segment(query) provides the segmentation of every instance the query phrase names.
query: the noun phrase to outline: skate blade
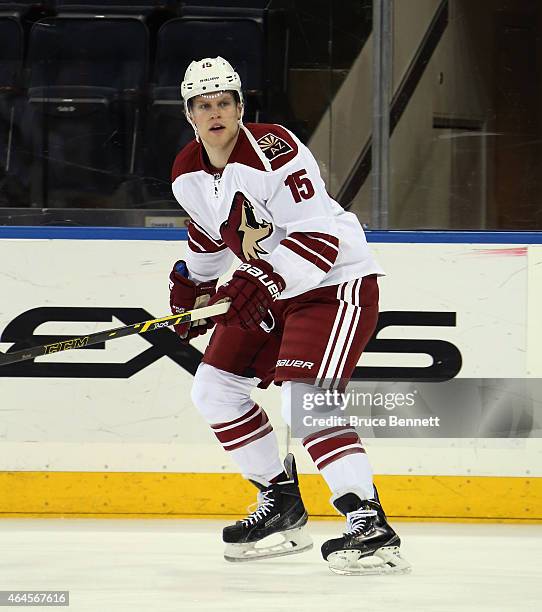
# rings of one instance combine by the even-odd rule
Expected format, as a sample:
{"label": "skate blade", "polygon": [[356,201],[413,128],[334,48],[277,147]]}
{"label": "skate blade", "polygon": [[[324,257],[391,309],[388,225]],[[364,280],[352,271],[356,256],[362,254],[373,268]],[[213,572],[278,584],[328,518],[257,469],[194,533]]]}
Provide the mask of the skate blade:
{"label": "skate blade", "polygon": [[[262,539],[258,542],[239,544],[227,544],[224,553],[225,560],[229,562],[248,562],[257,560],[266,559],[301,553],[312,549],[313,543],[310,537],[304,532],[303,528],[297,528],[274,534],[282,536],[283,540],[276,544],[265,546],[260,544],[271,537]],[[258,543],[262,546],[257,547]]]}
{"label": "skate blade", "polygon": [[369,575],[402,574],[409,573],[412,569],[410,563],[400,555],[399,547],[383,547],[374,552],[373,556],[361,557],[360,550],[344,550],[333,553],[328,556],[329,568],[333,573],[344,575]]}

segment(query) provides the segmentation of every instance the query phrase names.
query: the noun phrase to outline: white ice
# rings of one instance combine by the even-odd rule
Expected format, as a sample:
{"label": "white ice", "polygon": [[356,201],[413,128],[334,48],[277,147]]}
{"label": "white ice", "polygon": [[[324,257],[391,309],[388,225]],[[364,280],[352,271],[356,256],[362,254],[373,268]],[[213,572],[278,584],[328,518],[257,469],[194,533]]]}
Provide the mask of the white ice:
{"label": "white ice", "polygon": [[514,525],[403,523],[394,524],[404,541],[403,552],[413,566],[412,574],[399,576],[338,576],[331,573],[320,557],[319,546],[324,540],[340,533],[343,523],[331,521],[309,523],[315,546],[311,552],[278,559],[235,564],[223,561],[220,533],[227,521],[195,520],[169,520],[3,519],[0,523],[0,590],[70,590],[70,607],[58,610],[105,612],[273,611],[392,612],[416,611],[445,612],[504,611],[509,612],[542,611],[542,525]]}

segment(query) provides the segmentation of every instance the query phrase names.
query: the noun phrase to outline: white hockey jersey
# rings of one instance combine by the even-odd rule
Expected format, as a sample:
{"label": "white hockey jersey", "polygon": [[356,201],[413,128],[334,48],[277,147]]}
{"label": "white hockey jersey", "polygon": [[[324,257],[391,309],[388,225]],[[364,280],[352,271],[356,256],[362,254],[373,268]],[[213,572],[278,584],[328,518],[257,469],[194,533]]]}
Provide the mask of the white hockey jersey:
{"label": "white hockey jersey", "polygon": [[177,155],[172,172],[172,189],[177,200],[192,218],[188,228],[189,240],[186,261],[192,279],[199,281],[217,278],[229,269],[235,255],[243,261],[259,258],[269,262],[285,281],[286,287],[281,296],[284,300],[316,288],[337,284],[372,274],[384,274],[370,253],[362,227],[354,214],[345,211],[327,193],[316,162],[310,151],[290,132],[281,126],[272,124],[248,124],[241,128],[237,142],[222,173],[210,167],[202,145],[193,140]]}

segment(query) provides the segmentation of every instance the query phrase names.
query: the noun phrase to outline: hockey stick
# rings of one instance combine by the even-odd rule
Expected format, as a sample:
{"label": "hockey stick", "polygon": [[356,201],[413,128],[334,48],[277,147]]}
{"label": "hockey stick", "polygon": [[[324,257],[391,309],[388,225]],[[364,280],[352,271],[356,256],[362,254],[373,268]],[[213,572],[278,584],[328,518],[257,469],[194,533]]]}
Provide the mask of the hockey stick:
{"label": "hockey stick", "polygon": [[231,305],[227,302],[223,302],[183,313],[171,315],[134,324],[65,340],[60,340],[55,343],[33,347],[19,351],[0,353],[0,366],[23,361],[50,354],[67,350],[81,348],[102,342],[135,334],[141,334],[169,326],[200,320],[225,313]]}

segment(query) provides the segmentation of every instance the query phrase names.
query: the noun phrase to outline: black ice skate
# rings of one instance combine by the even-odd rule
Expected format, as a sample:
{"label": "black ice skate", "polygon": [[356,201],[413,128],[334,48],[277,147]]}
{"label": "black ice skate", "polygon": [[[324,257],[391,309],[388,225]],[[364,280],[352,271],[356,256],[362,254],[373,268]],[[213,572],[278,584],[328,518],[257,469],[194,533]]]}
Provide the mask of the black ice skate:
{"label": "black ice skate", "polygon": [[400,554],[400,538],[387,522],[385,514],[381,506],[375,488],[375,500],[362,500],[353,493],[348,493],[333,501],[335,507],[347,518],[347,529],[342,537],[326,541],[322,546],[321,551],[324,559],[328,561],[329,567],[334,573],[346,575],[386,574],[391,573],[405,573],[410,571],[411,566]]}
{"label": "black ice skate", "polygon": [[[295,461],[293,454],[288,454],[284,462],[287,479],[267,487],[257,485],[260,490],[258,494],[258,508],[246,518],[223,529],[223,540],[226,544],[224,556],[227,561],[238,562],[269,558],[304,552],[312,548],[312,540],[303,530],[308,518],[299,490]],[[283,538],[281,542],[275,544],[262,542],[266,537],[278,534]]]}

